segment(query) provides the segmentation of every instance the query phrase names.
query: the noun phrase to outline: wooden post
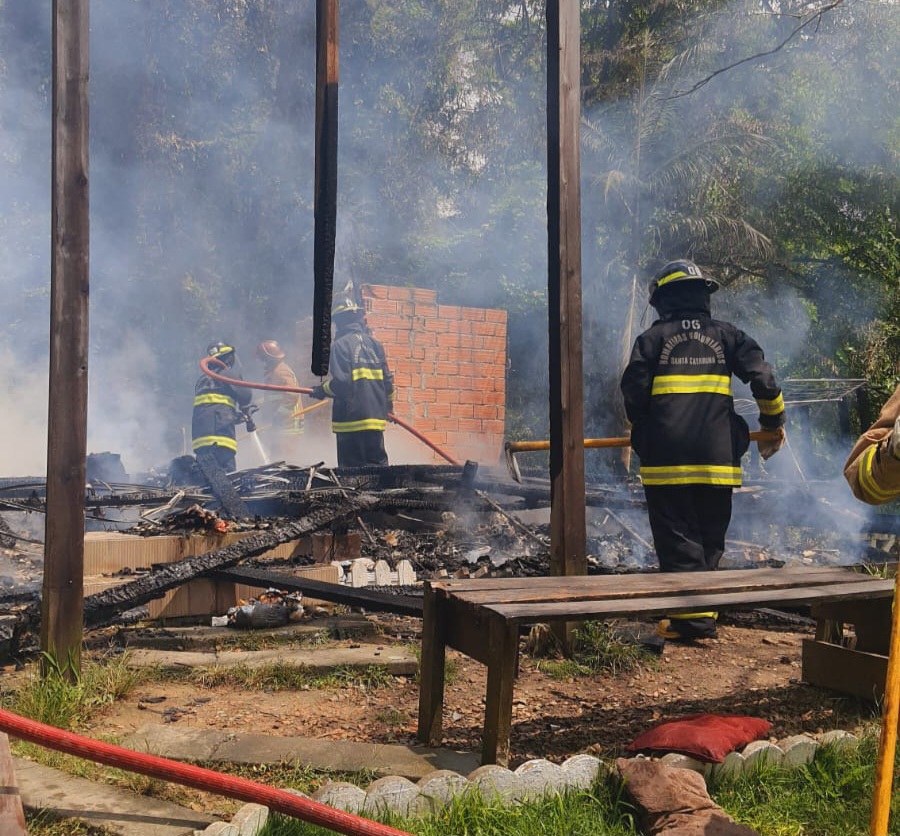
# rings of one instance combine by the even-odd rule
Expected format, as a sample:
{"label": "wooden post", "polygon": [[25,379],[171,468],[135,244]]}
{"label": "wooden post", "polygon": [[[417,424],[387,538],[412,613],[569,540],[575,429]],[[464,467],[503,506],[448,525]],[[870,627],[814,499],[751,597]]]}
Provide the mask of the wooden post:
{"label": "wooden post", "polygon": [[338,0],[316,0],[316,31],[317,39],[314,216],[314,276],[313,331],[311,369],[313,374],[321,377],[328,373],[331,335],[331,311],[336,240],[338,125]]}
{"label": "wooden post", "polygon": [[41,650],[73,676],[80,670],[83,606],[84,527],[88,374],[89,230],[89,123],[88,118],[89,0],[53,0],[52,94],[51,285],[48,447],[45,547],[41,631]]}
{"label": "wooden post", "polygon": [[548,268],[550,419],[551,546],[550,567],[553,575],[586,574],[583,384],[582,365],[580,166],[580,6],[578,0],[547,0],[546,11],[548,40],[547,85],[548,181]]}

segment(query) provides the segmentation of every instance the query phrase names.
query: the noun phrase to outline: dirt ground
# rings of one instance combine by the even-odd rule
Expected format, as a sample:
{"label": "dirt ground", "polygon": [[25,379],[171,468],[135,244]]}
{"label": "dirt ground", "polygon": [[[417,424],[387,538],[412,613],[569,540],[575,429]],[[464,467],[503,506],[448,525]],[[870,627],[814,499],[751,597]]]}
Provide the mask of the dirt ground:
{"label": "dirt ground", "polygon": [[[800,681],[801,639],[812,636],[812,628],[760,616],[736,615],[721,619],[718,639],[692,644],[667,643],[657,663],[624,674],[587,676],[561,681],[538,669],[538,660],[523,654],[515,688],[511,742],[511,766],[541,756],[558,762],[584,750],[605,758],[616,756],[633,737],[658,722],[700,712],[757,716],[771,721],[773,739],[803,732],[815,733],[837,728],[854,732],[877,716],[874,705],[807,686]],[[208,690],[180,682],[144,683],[125,701],[104,712],[92,730],[99,734],[125,735],[146,724],[166,722],[165,711],[181,726],[323,739],[415,744],[419,686],[413,678],[396,677],[392,686],[364,690],[358,687],[293,691],[250,690],[219,687]],[[450,665],[445,698],[444,746],[477,751],[480,747],[486,673],[484,666],[450,650]],[[382,618],[382,635],[337,644],[372,642],[383,645],[416,639],[420,622],[413,619]]]}

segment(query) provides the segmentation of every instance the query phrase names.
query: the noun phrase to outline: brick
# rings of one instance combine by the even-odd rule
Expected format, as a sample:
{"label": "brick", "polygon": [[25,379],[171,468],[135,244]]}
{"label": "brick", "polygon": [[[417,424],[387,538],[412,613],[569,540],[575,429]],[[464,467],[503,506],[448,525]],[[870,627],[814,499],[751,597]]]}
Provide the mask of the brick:
{"label": "brick", "polygon": [[496,420],[482,420],[482,430],[485,435],[488,435],[502,438],[505,434],[505,421],[501,418]]}
{"label": "brick", "polygon": [[415,310],[414,304],[410,301],[401,301],[396,303],[398,306],[398,312],[404,317],[409,320],[413,318]]}
{"label": "brick", "polygon": [[485,320],[486,310],[481,308],[474,308],[464,307],[460,309],[460,317],[465,320],[475,323],[478,322],[482,322]]}
{"label": "brick", "polygon": [[389,287],[382,285],[363,284],[360,289],[362,297],[365,299],[371,298],[382,299],[387,299]]}
{"label": "brick", "polygon": [[423,365],[421,361],[410,359],[403,357],[399,357],[393,364],[392,368],[395,373],[414,374],[421,373]]}
{"label": "brick", "polygon": [[461,335],[468,335],[473,333],[473,325],[476,324],[466,320],[456,320],[451,322],[451,330]]}
{"label": "brick", "polygon": [[505,396],[503,392],[491,391],[493,392],[487,392],[481,393],[481,402],[485,404],[500,406],[505,405]]}
{"label": "brick", "polygon": [[408,287],[404,287],[393,285],[388,287],[388,291],[387,298],[395,300],[410,300],[412,297],[412,289]]}
{"label": "brick", "polygon": [[483,429],[481,420],[474,418],[459,418],[459,432],[467,432],[475,434],[481,434]]}
{"label": "brick", "polygon": [[506,348],[506,338],[503,336],[490,336],[484,338],[483,348],[497,352],[505,352]]}
{"label": "brick", "polygon": [[413,387],[413,376],[408,373],[394,371],[394,383],[395,387],[408,389]]}
{"label": "brick", "polygon": [[418,303],[425,302],[435,303],[437,298],[437,290],[432,290],[420,288],[412,288],[412,292],[411,295],[414,301]]}
{"label": "brick", "polygon": [[495,336],[495,324],[484,322],[471,322],[471,330],[473,334],[484,336]]}
{"label": "brick", "polygon": [[479,394],[480,397],[483,392],[494,392],[495,382],[493,378],[485,376],[480,378],[475,379],[473,387]]}
{"label": "brick", "polygon": [[[481,338],[466,334],[459,336],[459,347],[466,350],[468,355],[472,349],[476,348],[476,341]],[[471,359],[469,356],[467,359]]]}
{"label": "brick", "polygon": [[454,389],[442,389],[434,391],[434,402],[439,403],[448,403],[452,405],[458,401],[458,392]]}
{"label": "brick", "polygon": [[[454,376],[458,375],[458,363],[454,362],[443,361],[436,364],[436,371],[438,375],[450,376]],[[461,387],[457,384],[459,389]]]}
{"label": "brick", "polygon": [[398,314],[400,310],[400,304],[396,301],[375,298],[366,301],[366,310],[372,314]]}
{"label": "brick", "polygon": [[460,343],[460,336],[454,333],[441,333],[437,335],[437,344],[439,347],[458,348]]}
{"label": "brick", "polygon": [[451,416],[451,407],[450,403],[428,403],[424,405],[426,408],[428,416],[437,420],[448,418]]}
{"label": "brick", "polygon": [[508,314],[506,310],[500,309],[485,309],[485,318],[487,322],[505,323],[507,322]]}
{"label": "brick", "polygon": [[438,318],[438,304],[430,304],[417,301],[414,304],[414,314],[416,318],[420,318],[428,320],[432,320]]}
{"label": "brick", "polygon": [[454,418],[462,418],[471,419],[474,414],[474,408],[473,404],[455,403],[450,405],[450,415]]}
{"label": "brick", "polygon": [[372,322],[370,324],[374,332],[376,328],[385,330],[392,329],[399,331],[409,330],[409,325],[408,320],[396,313],[379,313],[377,318],[373,316]]}
{"label": "brick", "polygon": [[417,360],[421,360],[425,358],[426,354],[426,349],[422,346],[414,345],[410,347],[410,357]]}
{"label": "brick", "polygon": [[472,359],[475,363],[485,365],[496,362],[496,353],[494,352],[481,349],[477,349],[472,352]]}
{"label": "brick", "polygon": [[[475,378],[481,374],[481,369],[466,359],[460,361],[458,364],[458,372],[460,376]],[[458,356],[463,357],[467,356],[462,352]]]}
{"label": "brick", "polygon": [[419,331],[414,333],[414,345],[419,346],[437,346],[438,334],[430,331]]}
{"label": "brick", "polygon": [[438,305],[438,318],[445,321],[456,320],[460,319],[462,310],[459,306],[447,305]]}
{"label": "brick", "polygon": [[498,407],[491,405],[479,405],[477,403],[474,407],[474,417],[478,419],[496,419],[498,416]]}

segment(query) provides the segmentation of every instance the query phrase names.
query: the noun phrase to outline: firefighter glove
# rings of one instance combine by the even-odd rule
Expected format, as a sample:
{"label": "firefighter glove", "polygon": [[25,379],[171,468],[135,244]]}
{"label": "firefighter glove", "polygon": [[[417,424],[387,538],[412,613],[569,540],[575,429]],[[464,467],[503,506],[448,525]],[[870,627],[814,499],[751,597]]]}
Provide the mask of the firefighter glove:
{"label": "firefighter glove", "polygon": [[890,436],[888,440],[888,449],[891,455],[896,459],[900,460],[900,417],[898,417],[895,422]]}
{"label": "firefighter glove", "polygon": [[774,430],[764,430],[771,436],[767,438],[762,438],[757,441],[758,450],[761,458],[765,461],[770,458],[782,448],[785,442],[785,433],[782,426]]}
{"label": "firefighter glove", "polygon": [[310,393],[310,397],[316,400],[323,400],[327,398],[327,395],[323,386],[321,385],[316,385]]}

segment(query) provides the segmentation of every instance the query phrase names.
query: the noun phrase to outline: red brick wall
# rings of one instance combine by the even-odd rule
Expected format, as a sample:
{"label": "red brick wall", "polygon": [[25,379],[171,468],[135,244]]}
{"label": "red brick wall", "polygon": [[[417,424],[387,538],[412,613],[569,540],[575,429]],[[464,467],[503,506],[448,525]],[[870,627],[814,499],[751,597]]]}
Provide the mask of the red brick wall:
{"label": "red brick wall", "polygon": [[[395,380],[394,412],[460,462],[467,459],[495,463],[501,453],[505,427],[506,311],[438,304],[436,291],[397,286],[365,285],[361,288],[370,330],[383,343]],[[385,439],[392,464],[407,461],[442,461],[400,427],[392,425]]]}

